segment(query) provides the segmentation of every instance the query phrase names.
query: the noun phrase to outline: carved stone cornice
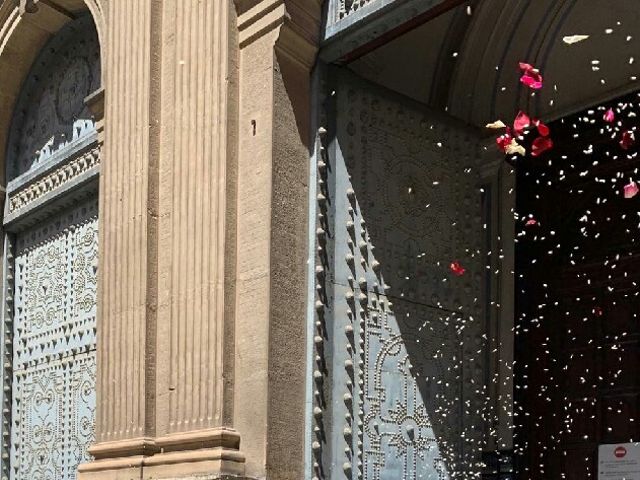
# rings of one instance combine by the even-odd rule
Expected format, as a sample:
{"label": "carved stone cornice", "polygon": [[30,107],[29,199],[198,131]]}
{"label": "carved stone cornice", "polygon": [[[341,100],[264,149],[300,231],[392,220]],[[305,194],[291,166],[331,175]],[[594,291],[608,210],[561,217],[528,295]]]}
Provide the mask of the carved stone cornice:
{"label": "carved stone cornice", "polygon": [[326,63],[347,63],[388,42],[414,27],[429,20],[462,3],[462,0],[367,0],[359,2],[358,9],[352,5],[347,7],[345,0],[331,0],[328,9],[328,16],[322,37],[323,46],[321,56]]}
{"label": "carved stone cornice", "polygon": [[100,147],[97,145],[44,175],[40,178],[30,183],[21,189],[10,193],[8,197],[8,214],[12,215],[51,194],[53,194],[62,187],[75,179],[97,167],[100,163]]}

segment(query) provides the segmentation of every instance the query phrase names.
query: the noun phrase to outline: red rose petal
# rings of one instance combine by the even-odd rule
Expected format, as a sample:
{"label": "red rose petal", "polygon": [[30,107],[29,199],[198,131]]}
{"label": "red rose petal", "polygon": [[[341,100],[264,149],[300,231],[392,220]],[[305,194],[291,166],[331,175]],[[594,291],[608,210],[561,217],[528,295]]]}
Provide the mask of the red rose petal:
{"label": "red rose petal", "polygon": [[459,262],[455,261],[450,264],[450,269],[454,275],[459,276],[463,276],[466,271],[466,270]]}
{"label": "red rose petal", "polygon": [[501,151],[506,152],[507,147],[512,143],[513,137],[511,133],[511,131],[507,126],[507,128],[506,132],[502,135],[496,138],[496,142]]}
{"label": "red rose petal", "polygon": [[537,128],[538,132],[540,136],[545,137],[549,136],[550,132],[550,131],[549,127],[539,120],[534,120],[534,124]]}
{"label": "red rose petal", "polygon": [[635,138],[633,132],[627,130],[623,132],[621,137],[620,144],[621,148],[625,150],[628,150],[635,142]]}
{"label": "red rose petal", "polygon": [[548,137],[540,136],[533,141],[531,150],[531,154],[533,157],[537,157],[541,155],[545,152],[553,147],[553,141]]}
{"label": "red rose petal", "polygon": [[519,66],[522,72],[522,76],[520,79],[521,82],[527,86],[532,89],[538,89],[542,88],[543,82],[543,78],[539,71],[529,64],[520,61]]}
{"label": "red rose petal", "polygon": [[538,222],[534,219],[532,218],[528,220],[527,219],[526,226],[533,226],[537,225]]}
{"label": "red rose petal", "polygon": [[521,78],[521,82],[528,87],[532,89],[537,90],[542,88],[542,82],[534,77],[533,77],[529,75],[523,75]]}

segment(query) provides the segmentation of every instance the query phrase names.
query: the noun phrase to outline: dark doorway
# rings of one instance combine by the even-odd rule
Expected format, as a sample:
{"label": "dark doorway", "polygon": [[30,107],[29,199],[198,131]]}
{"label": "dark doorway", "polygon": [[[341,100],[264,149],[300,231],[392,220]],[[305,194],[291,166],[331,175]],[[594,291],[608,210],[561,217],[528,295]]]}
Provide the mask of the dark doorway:
{"label": "dark doorway", "polygon": [[[638,142],[626,149],[620,144],[622,133],[638,126],[639,96],[634,94],[602,107],[590,109],[555,122],[550,126],[555,147],[541,157],[517,160],[516,325],[515,437],[519,479],[596,479],[598,445],[631,442],[640,440],[640,321],[638,317],[640,270],[640,194],[627,200],[623,195],[624,186],[632,179],[638,180]],[[604,113],[610,107],[616,110],[616,119],[612,124],[604,120]]]}

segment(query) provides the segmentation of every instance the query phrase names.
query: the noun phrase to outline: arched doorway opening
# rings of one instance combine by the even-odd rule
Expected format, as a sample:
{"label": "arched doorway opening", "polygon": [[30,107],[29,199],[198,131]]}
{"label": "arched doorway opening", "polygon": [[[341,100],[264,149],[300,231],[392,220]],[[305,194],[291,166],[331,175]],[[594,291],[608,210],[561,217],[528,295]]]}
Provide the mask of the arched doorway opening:
{"label": "arched doorway opening", "polygon": [[[620,145],[622,134],[636,126],[635,114],[640,108],[639,94],[634,93],[610,102],[594,106],[550,124],[556,146],[552,155],[545,159],[528,157],[517,164],[517,184],[518,240],[516,245],[515,406],[515,443],[520,480],[562,478],[569,480],[598,478],[599,452],[638,441],[640,437],[640,371],[640,324],[638,320],[640,301],[640,245],[638,241],[639,216],[637,198],[625,198],[624,188],[638,173],[638,145]],[[603,119],[608,109],[615,113],[611,124]]]}
{"label": "arched doorway opening", "polygon": [[7,186],[3,221],[5,254],[3,283],[4,291],[3,328],[5,365],[11,365],[4,372],[4,407],[10,412],[3,436],[4,444],[3,467],[5,476],[12,480],[38,478],[75,479],[77,466],[88,459],[88,447],[95,441],[96,307],[98,255],[98,182],[100,159],[100,145],[95,119],[84,100],[101,86],[100,46],[92,16],[80,12],[48,40],[32,65],[22,85],[13,110],[5,157]]}

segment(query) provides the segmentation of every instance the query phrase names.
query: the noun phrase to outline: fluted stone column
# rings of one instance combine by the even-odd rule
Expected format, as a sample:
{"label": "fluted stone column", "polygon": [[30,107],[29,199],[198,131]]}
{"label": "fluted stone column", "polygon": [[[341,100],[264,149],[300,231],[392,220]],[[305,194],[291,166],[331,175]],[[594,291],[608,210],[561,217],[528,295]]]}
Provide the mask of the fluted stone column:
{"label": "fluted stone column", "polygon": [[154,233],[157,229],[157,167],[158,163],[157,134],[152,125],[158,112],[152,100],[159,90],[159,77],[151,66],[151,56],[159,47],[157,40],[161,23],[157,2],[146,0],[131,2],[117,0],[106,3],[106,29],[101,41],[105,102],[103,162],[100,181],[100,237],[97,399],[96,428],[97,443],[90,450],[97,460],[93,463],[80,466],[80,478],[136,478],[146,456],[156,451],[155,440],[155,350],[157,299],[157,247]]}
{"label": "fluted stone column", "polygon": [[227,208],[227,199],[235,200],[235,92],[233,59],[237,50],[235,39],[235,13],[232,1],[165,0],[113,1],[108,4],[104,66],[106,95],[105,134],[105,164],[101,180],[101,292],[100,301],[97,442],[90,450],[97,460],[80,468],[81,478],[169,478],[199,473],[244,475],[244,458],[239,449],[240,435],[230,427],[231,377],[233,302],[224,300],[227,295],[233,299],[235,235],[233,207]]}
{"label": "fluted stone column", "polygon": [[151,66],[159,71],[161,88],[158,93],[159,151],[157,258],[156,419],[156,445],[160,452],[145,461],[144,478],[159,478],[200,473],[244,475],[244,456],[240,450],[240,434],[233,429],[232,411],[234,310],[236,233],[235,221],[237,144],[237,43],[235,9],[232,1],[165,0],[162,5],[161,50]]}
{"label": "fluted stone column", "polygon": [[100,195],[100,276],[97,441],[91,451],[96,460],[79,468],[82,480],[188,478],[203,474],[218,478],[303,478],[304,446],[306,253],[309,80],[317,49],[321,0],[284,1],[280,0],[111,0],[106,4],[103,55],[105,95],[104,155]]}

